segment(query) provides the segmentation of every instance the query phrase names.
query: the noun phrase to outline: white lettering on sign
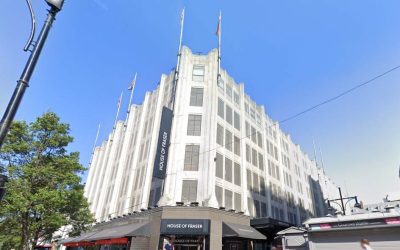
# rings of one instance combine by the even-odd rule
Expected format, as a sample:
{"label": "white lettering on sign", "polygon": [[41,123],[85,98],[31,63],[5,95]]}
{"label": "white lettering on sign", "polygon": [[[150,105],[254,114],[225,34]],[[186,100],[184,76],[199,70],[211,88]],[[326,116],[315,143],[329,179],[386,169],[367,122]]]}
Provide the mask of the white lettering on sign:
{"label": "white lettering on sign", "polygon": [[162,171],[164,169],[166,149],[167,143],[168,133],[164,131],[163,134],[162,138],[162,142],[161,146],[162,146],[160,153],[160,155],[159,170]]}
{"label": "white lettering on sign", "polygon": [[201,224],[189,224],[173,223],[169,223],[171,224],[167,224],[166,227],[172,229],[187,229],[185,228],[192,229],[202,229],[203,227],[203,225]]}

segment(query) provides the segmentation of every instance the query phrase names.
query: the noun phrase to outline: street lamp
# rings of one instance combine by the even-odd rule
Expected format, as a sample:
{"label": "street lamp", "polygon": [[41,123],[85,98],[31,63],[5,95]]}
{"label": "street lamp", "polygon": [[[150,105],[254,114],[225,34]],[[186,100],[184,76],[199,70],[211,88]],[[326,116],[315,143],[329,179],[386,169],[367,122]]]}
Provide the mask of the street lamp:
{"label": "street lamp", "polygon": [[[45,0],[47,4],[51,7],[48,11],[48,15],[46,20],[38,37],[36,42],[33,42],[34,35],[35,31],[35,20],[30,0],[26,0],[28,5],[31,16],[32,26],[31,34],[25,47],[24,50],[27,51],[29,50],[31,53],[19,80],[17,81],[17,85],[5,111],[0,123],[0,149],[2,145],[13,120],[20,104],[26,89],[29,85],[29,82],[43,47],[56,15],[62,8],[64,0]],[[32,46],[31,50],[28,49]]]}
{"label": "street lamp", "polygon": [[[354,207],[361,208],[361,204],[358,201],[358,200],[357,196],[346,197],[342,197],[342,194],[340,186],[339,188],[338,186],[340,198],[336,199],[330,199],[332,200],[327,199],[328,209],[333,209],[333,207],[331,207],[331,201],[339,206],[340,206],[342,214],[345,215],[346,215],[346,207],[348,203],[352,200],[355,200],[355,204]],[[343,202],[347,199],[346,203]],[[340,203],[337,202],[340,201]]]}

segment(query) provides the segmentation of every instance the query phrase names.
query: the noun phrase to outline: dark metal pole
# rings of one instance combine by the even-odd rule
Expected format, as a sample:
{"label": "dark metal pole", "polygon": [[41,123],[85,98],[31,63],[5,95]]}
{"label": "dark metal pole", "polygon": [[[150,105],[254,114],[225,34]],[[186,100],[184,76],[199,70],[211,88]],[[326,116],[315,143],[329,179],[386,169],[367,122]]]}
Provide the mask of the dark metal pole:
{"label": "dark metal pole", "polygon": [[339,186],[338,190],[339,189],[340,198],[342,207],[343,215],[345,215],[346,214],[345,209],[345,208],[342,195],[341,189]]}
{"label": "dark metal pole", "polygon": [[57,13],[59,9],[52,7],[49,11],[47,18],[38,38],[32,50],[29,58],[19,80],[17,81],[17,85],[5,111],[0,123],[0,149],[2,145],[20,104],[26,89],[29,85],[29,81],[33,72],[51,27]]}

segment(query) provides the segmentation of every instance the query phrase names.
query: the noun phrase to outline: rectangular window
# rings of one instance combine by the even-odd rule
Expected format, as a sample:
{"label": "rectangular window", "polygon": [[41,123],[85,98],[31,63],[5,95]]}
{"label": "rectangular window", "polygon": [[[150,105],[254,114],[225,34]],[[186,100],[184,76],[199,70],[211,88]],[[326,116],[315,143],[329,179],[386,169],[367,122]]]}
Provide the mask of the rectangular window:
{"label": "rectangular window", "polygon": [[232,160],[228,159],[230,158],[225,158],[225,180],[229,182],[232,182],[232,173],[233,175],[232,168]]}
{"label": "rectangular window", "polygon": [[264,166],[263,155],[260,153],[258,153],[258,165],[260,170],[264,171]]}
{"label": "rectangular window", "polygon": [[250,111],[250,116],[254,121],[255,117],[255,110],[251,108]]}
{"label": "rectangular window", "polygon": [[239,164],[235,162],[234,165],[234,184],[240,186],[241,186],[241,169],[240,164]]}
{"label": "rectangular window", "polygon": [[259,193],[259,182],[258,175],[255,173],[253,173],[253,186],[254,190],[253,191],[257,193]]}
{"label": "rectangular window", "polygon": [[200,146],[198,145],[186,145],[185,151],[184,170],[187,171],[198,171],[199,161],[199,156]]}
{"label": "rectangular window", "polygon": [[258,164],[257,163],[257,151],[254,149],[252,149],[252,163],[256,168]]}
{"label": "rectangular window", "polygon": [[229,98],[231,101],[232,97],[232,86],[228,84],[226,86],[226,94]]}
{"label": "rectangular window", "polygon": [[203,88],[196,88],[192,87],[191,89],[190,102],[190,106],[200,106],[200,108],[203,104]]}
{"label": "rectangular window", "polygon": [[197,200],[197,180],[183,180],[182,187],[182,202],[192,202]]}
{"label": "rectangular window", "polygon": [[236,104],[240,104],[240,98],[238,93],[234,92],[234,101]]}
{"label": "rectangular window", "polygon": [[257,132],[255,128],[251,126],[251,139],[256,145],[257,143]]}
{"label": "rectangular window", "polygon": [[223,198],[223,191],[222,187],[218,186],[215,186],[215,193],[217,201],[219,205],[219,206],[223,206],[222,200]]}
{"label": "rectangular window", "polygon": [[236,112],[234,112],[234,125],[235,129],[239,130],[240,132],[240,115]]}
{"label": "rectangular window", "polygon": [[250,216],[253,216],[254,215],[253,206],[254,208],[253,204],[253,200],[252,198],[248,198],[248,208]]}
{"label": "rectangular window", "polygon": [[234,193],[234,209],[238,212],[242,211],[241,206],[241,194],[237,193]]}
{"label": "rectangular window", "polygon": [[233,204],[233,195],[232,191],[225,189],[225,208],[230,209],[234,208],[233,207],[232,204],[233,206],[232,202]]}
{"label": "rectangular window", "polygon": [[234,136],[234,153],[239,156],[241,155],[240,152],[241,152],[240,145],[240,138],[236,136]]}
{"label": "rectangular window", "polygon": [[205,70],[205,66],[203,65],[194,65],[193,68],[192,76],[192,80],[195,81],[201,82],[204,81]]}
{"label": "rectangular window", "polygon": [[247,185],[248,191],[252,191],[252,175],[250,170],[248,168],[246,172],[247,176]]}
{"label": "rectangular window", "polygon": [[258,146],[261,148],[263,147],[262,138],[262,134],[261,133],[257,131]]}
{"label": "rectangular window", "polygon": [[217,136],[216,134],[217,138],[216,141],[218,145],[223,146],[224,144],[224,129],[221,125],[217,124]]}
{"label": "rectangular window", "polygon": [[224,101],[219,98],[218,99],[218,116],[220,116],[223,120],[224,118]]}
{"label": "rectangular window", "polygon": [[201,124],[202,116],[200,115],[189,115],[188,120],[187,135],[192,136],[200,136],[201,134]]}
{"label": "rectangular window", "polygon": [[225,130],[225,148],[229,150],[230,151],[232,151],[233,145],[232,134],[229,130]]}
{"label": "rectangular window", "polygon": [[250,127],[249,123],[246,121],[245,123],[245,127],[246,137],[250,137],[251,134]]}
{"label": "rectangular window", "polygon": [[245,111],[248,115],[249,113],[249,107],[248,103],[245,102]]}
{"label": "rectangular window", "polygon": [[255,217],[260,217],[261,213],[260,212],[260,202],[258,200],[254,200],[254,204],[256,215]]}
{"label": "rectangular window", "polygon": [[217,153],[216,156],[216,177],[218,177],[222,179],[223,177],[223,156],[221,154]]}
{"label": "rectangular window", "polygon": [[261,203],[261,217],[267,217],[267,207],[266,203],[262,202]]}
{"label": "rectangular window", "polygon": [[230,106],[226,105],[226,121],[230,124],[232,125],[233,120],[232,117],[232,108]]}
{"label": "rectangular window", "polygon": [[266,192],[265,181],[263,177],[260,177],[260,195],[265,196],[266,194]]}
{"label": "rectangular window", "polygon": [[250,163],[251,163],[251,151],[250,146],[246,144],[246,161]]}

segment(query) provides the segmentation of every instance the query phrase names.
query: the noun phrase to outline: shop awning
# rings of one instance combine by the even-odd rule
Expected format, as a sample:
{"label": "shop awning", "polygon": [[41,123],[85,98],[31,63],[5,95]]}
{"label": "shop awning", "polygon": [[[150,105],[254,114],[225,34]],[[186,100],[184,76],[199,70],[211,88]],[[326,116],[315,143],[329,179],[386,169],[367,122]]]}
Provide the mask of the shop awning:
{"label": "shop awning", "polygon": [[126,235],[126,236],[141,237],[150,237],[150,225],[149,223],[145,223],[145,224],[139,227],[133,231]]}
{"label": "shop awning", "polygon": [[264,240],[267,238],[266,237],[255,229],[249,226],[230,223],[224,223],[223,221],[222,230],[222,236],[225,237],[237,237],[251,239],[260,240]]}
{"label": "shop awning", "polygon": [[[101,230],[90,236],[84,239],[84,241],[91,241],[107,239],[120,238],[126,237],[127,236],[137,236],[137,235],[135,235],[135,231],[146,225],[148,223],[137,223],[133,224],[129,224],[120,226],[114,226],[114,227]],[[139,235],[138,236],[142,236],[143,235]]]}

